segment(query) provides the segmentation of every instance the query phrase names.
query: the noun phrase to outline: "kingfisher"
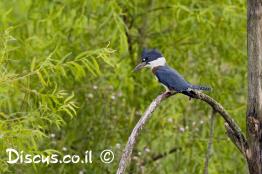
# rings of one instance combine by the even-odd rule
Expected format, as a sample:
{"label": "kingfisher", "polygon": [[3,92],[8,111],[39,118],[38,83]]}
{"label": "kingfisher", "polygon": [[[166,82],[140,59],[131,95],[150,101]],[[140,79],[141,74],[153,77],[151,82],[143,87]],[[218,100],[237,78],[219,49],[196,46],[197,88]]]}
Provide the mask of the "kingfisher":
{"label": "kingfisher", "polygon": [[151,68],[152,72],[155,76],[159,83],[163,85],[166,89],[166,93],[174,92],[181,93],[185,95],[189,96],[189,98],[193,97],[194,94],[194,90],[205,91],[210,91],[211,89],[210,87],[195,85],[192,84],[185,80],[182,75],[181,75],[174,69],[168,66],[165,58],[158,50],[154,49],[146,50],[148,49],[143,49],[141,59],[142,57],[142,62],[135,67],[134,71],[137,71],[143,68],[143,67],[147,67]]}

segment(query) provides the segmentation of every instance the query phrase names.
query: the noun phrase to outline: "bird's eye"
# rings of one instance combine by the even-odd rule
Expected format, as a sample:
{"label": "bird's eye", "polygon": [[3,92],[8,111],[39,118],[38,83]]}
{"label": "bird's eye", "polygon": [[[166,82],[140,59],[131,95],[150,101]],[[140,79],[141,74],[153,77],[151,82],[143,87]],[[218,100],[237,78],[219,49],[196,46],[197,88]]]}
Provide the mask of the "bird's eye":
{"label": "bird's eye", "polygon": [[148,57],[146,57],[141,60],[144,62],[148,60]]}

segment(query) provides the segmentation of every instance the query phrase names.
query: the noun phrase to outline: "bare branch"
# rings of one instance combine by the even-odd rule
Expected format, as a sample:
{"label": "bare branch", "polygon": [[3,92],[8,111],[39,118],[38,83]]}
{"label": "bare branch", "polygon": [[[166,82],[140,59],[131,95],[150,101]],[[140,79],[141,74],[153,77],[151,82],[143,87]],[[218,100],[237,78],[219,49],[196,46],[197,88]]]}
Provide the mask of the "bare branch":
{"label": "bare branch", "polygon": [[[178,93],[165,93],[160,95],[152,102],[134,128],[129,138],[121,158],[117,172],[117,174],[124,174],[126,168],[130,160],[130,157],[134,146],[136,142],[136,139],[145,124],[149,119],[156,108],[162,101],[173,95]],[[191,97],[197,99],[199,99],[205,102],[211,106],[215,112],[219,113],[227,124],[230,129],[232,133],[231,135],[235,137],[231,139],[236,146],[240,145],[241,148],[238,147],[245,156],[246,152],[246,149],[248,149],[248,145],[246,139],[242,133],[240,128],[235,122],[225,109],[224,109],[222,105],[209,96],[203,93],[197,91],[193,91]]]}
{"label": "bare branch", "polygon": [[205,161],[204,170],[204,174],[208,174],[208,169],[209,161],[211,153],[211,150],[213,142],[214,129],[215,115],[216,111],[214,109],[211,114],[210,123],[210,133],[208,145],[207,150]]}
{"label": "bare branch", "polygon": [[232,130],[230,126],[229,127],[228,123],[225,123],[225,126],[227,133],[228,136],[231,140],[236,146],[239,150],[241,152],[246,156],[247,151],[248,147],[244,145],[246,143],[241,142],[239,138],[237,137],[239,137],[236,133],[236,132]]}
{"label": "bare branch", "polygon": [[165,93],[160,95],[150,104],[143,116],[140,119],[134,128],[129,138],[124,151],[121,158],[117,172],[117,174],[123,174],[126,168],[128,163],[129,163],[131,154],[135,143],[136,143],[136,139],[143,127],[150,117],[156,108],[161,102],[162,101],[171,96],[177,93]]}
{"label": "bare branch", "polygon": [[215,111],[220,114],[226,123],[226,128],[228,133],[230,132],[229,136],[231,140],[246,157],[246,150],[248,149],[248,145],[247,141],[240,128],[235,122],[229,114],[223,107],[222,105],[209,96],[203,93],[196,91],[194,91],[193,98],[202,100],[203,101],[210,105],[214,110]]}

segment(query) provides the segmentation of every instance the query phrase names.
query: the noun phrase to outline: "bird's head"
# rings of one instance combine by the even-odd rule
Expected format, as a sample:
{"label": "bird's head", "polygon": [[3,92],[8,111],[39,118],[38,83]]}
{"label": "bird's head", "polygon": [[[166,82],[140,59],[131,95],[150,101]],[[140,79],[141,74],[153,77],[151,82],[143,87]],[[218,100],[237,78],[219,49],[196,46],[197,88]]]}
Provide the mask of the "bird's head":
{"label": "bird's head", "polygon": [[137,71],[143,68],[144,67],[150,67],[151,69],[158,66],[165,66],[166,62],[165,58],[163,56],[158,50],[154,49],[149,50],[145,49],[143,49],[142,56],[141,55],[142,62],[135,67],[134,71]]}

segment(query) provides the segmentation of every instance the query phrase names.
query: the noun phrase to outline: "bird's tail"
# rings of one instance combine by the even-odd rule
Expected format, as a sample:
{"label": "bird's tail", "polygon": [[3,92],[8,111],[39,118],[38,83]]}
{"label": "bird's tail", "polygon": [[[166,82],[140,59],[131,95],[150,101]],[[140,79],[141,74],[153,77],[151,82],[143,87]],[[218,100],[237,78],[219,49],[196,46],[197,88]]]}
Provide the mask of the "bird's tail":
{"label": "bird's tail", "polygon": [[190,88],[197,90],[207,91],[211,91],[212,89],[209,87],[196,85],[192,85],[192,87]]}

